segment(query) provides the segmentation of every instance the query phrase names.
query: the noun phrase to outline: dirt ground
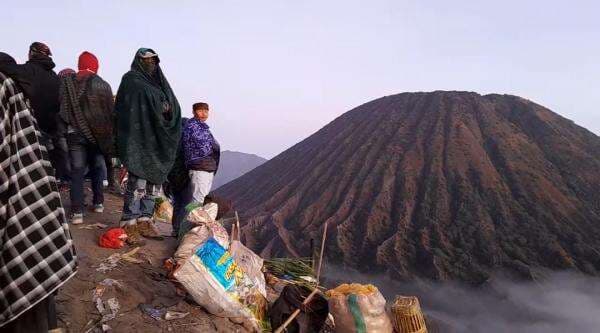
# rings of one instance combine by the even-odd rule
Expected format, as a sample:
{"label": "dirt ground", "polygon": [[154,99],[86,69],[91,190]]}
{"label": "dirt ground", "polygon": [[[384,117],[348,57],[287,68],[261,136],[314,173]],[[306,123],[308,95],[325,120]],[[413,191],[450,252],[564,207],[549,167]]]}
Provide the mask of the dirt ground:
{"label": "dirt ground", "polygon": [[[176,246],[176,238],[169,237],[171,230],[170,224],[158,223],[159,228],[166,237],[163,241],[147,240],[145,245],[141,247],[136,256],[143,263],[133,263],[121,260],[114,269],[104,272],[96,271],[101,262],[113,254],[130,252],[134,247],[127,246],[118,250],[102,248],[98,245],[99,236],[111,227],[118,227],[122,206],[122,198],[105,192],[105,213],[94,213],[88,209],[83,225],[71,226],[71,230],[77,252],[79,265],[78,273],[59,290],[57,297],[57,311],[59,319],[59,326],[64,328],[67,332],[101,332],[101,316],[93,299],[94,293],[104,279],[112,279],[119,282],[120,286],[107,286],[100,298],[106,306],[109,299],[116,298],[120,307],[114,319],[104,322],[115,332],[247,332],[241,325],[236,325],[228,319],[211,316],[199,306],[181,296],[177,295],[175,286],[166,278],[166,271],[163,267],[164,260],[172,255]],[[141,312],[139,304],[150,304],[157,308],[190,313],[186,317],[168,321],[163,319],[157,320]],[[105,229],[85,229],[96,222],[108,225]],[[68,212],[69,201],[68,192],[62,193],[63,203]],[[88,188],[87,195],[91,197]]]}

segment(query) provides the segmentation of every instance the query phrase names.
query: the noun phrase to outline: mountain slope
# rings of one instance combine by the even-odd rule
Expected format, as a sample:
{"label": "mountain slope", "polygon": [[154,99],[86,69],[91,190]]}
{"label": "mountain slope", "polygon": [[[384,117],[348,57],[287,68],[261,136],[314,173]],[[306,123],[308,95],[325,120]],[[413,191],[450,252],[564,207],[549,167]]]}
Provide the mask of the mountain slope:
{"label": "mountain slope", "polygon": [[318,240],[325,220],[329,222],[328,259],[369,272],[386,271],[399,278],[423,277],[440,280],[453,279],[484,281],[494,269],[502,268],[528,276],[532,267],[559,269],[573,268],[591,274],[600,273],[600,138],[585,129],[539,105],[516,96],[437,91],[430,93],[406,93],[380,98],[349,111],[306,139],[259,167],[221,188],[218,193],[233,200],[244,221],[244,237],[248,245],[266,255],[308,255],[311,238]]}
{"label": "mountain slope", "polygon": [[267,161],[266,159],[253,154],[231,151],[223,151],[221,154],[219,169],[213,182],[213,189],[216,189],[225,184],[239,177]]}

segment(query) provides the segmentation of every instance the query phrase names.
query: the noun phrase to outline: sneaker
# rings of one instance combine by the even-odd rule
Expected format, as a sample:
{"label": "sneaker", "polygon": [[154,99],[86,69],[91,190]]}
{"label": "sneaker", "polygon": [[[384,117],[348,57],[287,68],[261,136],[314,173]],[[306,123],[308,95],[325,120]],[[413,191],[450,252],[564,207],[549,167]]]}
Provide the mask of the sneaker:
{"label": "sneaker", "polygon": [[94,212],[99,213],[103,213],[104,208],[103,205],[104,204],[95,204],[93,210]]}
{"label": "sneaker", "polygon": [[163,240],[164,238],[160,233],[154,224],[154,223],[151,219],[147,218],[138,218],[137,223],[138,229],[141,235],[142,236],[147,238],[159,240]]}
{"label": "sneaker", "polygon": [[82,224],[83,222],[83,214],[81,213],[76,213],[72,215],[71,219],[71,223],[74,225]]}

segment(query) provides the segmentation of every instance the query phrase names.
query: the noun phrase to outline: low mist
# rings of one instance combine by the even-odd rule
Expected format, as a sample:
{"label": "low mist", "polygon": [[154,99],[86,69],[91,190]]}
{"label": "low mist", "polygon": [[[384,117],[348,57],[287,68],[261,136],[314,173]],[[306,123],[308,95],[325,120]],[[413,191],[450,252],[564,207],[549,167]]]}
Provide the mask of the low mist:
{"label": "low mist", "polygon": [[427,320],[429,332],[562,332],[600,332],[600,279],[570,272],[545,273],[544,278],[533,282],[519,282],[511,281],[499,274],[484,285],[475,287],[453,282],[399,282],[384,276],[367,275],[351,270],[332,265],[325,265],[324,278],[326,284],[330,286],[345,282],[370,283],[376,285],[388,301],[388,307],[392,304],[396,295],[414,295],[418,297]]}

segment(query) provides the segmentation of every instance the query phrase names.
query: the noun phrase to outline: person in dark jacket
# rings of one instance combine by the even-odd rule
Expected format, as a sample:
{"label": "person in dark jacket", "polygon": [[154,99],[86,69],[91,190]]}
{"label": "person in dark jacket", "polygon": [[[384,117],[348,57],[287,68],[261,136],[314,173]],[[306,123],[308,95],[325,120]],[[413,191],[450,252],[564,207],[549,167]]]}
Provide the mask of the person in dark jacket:
{"label": "person in dark jacket", "polygon": [[65,124],[60,127],[65,129],[71,164],[71,189],[70,193],[71,205],[71,223],[76,224],[83,223],[84,194],[83,190],[85,171],[88,166],[91,171],[94,211],[99,213],[103,212],[103,204],[104,198],[102,190],[102,177],[104,165],[104,155],[113,156],[115,152],[113,131],[114,125],[113,111],[114,107],[112,91],[110,85],[97,75],[99,64],[97,58],[91,53],[84,51],[79,58],[78,67],[79,71],[74,75],[66,75],[63,79],[61,90],[61,100],[60,119]]}
{"label": "person in dark jacket", "polygon": [[[185,163],[185,159],[183,151],[183,141],[179,145],[179,146],[173,166],[167,177],[168,183],[168,192],[170,193],[173,200],[172,231],[172,237],[178,237],[181,224],[186,215],[185,206],[190,203],[192,199],[189,187],[190,178]],[[189,119],[182,116],[182,127],[185,127]],[[165,193],[167,192],[167,188],[165,188]]]}
{"label": "person in dark jacket", "polygon": [[213,179],[218,169],[220,158],[220,146],[210,131],[209,127],[206,123],[209,116],[209,106],[205,103],[195,103],[193,107],[194,118],[187,122],[182,135],[185,164],[189,171],[191,192],[193,201],[202,205],[212,186]]}
{"label": "person in dark jacket", "polygon": [[56,116],[59,111],[59,93],[60,81],[57,74],[53,70],[55,64],[51,58],[52,54],[48,46],[40,42],[33,42],[30,47],[28,56],[29,60],[24,64],[19,64],[7,62],[0,62],[0,71],[11,77],[23,90],[25,95],[29,100],[34,111],[34,115],[41,130],[47,134],[54,134],[56,127]]}
{"label": "person in dark jacket", "polygon": [[[66,191],[70,188],[71,172],[71,167],[68,147],[66,135],[67,131],[67,124],[61,120],[59,115],[58,117],[54,148],[55,147],[56,165],[53,164],[56,170],[56,174],[57,178],[60,182],[59,187],[61,191]],[[58,76],[61,81],[68,76],[74,75],[78,72],[70,68],[66,68],[58,72]],[[59,99],[61,98],[59,90]]]}
{"label": "person in dark jacket", "polygon": [[35,42],[30,45],[28,57],[30,59],[24,64],[18,64],[9,56],[5,54],[0,54],[0,70],[15,81],[23,91],[30,103],[33,110],[34,116],[41,132],[40,143],[44,145],[48,151],[50,160],[53,166],[56,170],[56,176],[63,181],[66,176],[66,170],[62,167],[64,164],[64,157],[66,153],[60,150],[56,140],[57,120],[60,105],[59,102],[59,95],[60,79],[53,70],[55,64],[52,59],[52,54],[49,47],[45,44],[40,42]]}

